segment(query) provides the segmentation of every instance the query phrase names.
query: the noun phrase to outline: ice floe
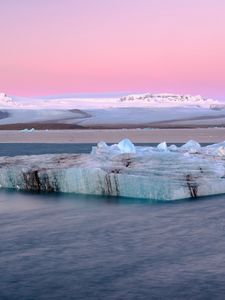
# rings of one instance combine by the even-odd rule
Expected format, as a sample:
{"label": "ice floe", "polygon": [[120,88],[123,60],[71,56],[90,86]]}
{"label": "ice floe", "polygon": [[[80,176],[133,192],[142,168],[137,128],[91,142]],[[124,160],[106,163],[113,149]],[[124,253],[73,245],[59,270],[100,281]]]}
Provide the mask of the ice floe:
{"label": "ice floe", "polygon": [[167,201],[168,200],[176,200],[186,198],[196,198],[201,196],[205,196],[225,193],[225,142],[204,147],[201,147],[196,141],[190,141],[180,147],[173,145],[169,146],[164,142],[155,147],[146,147],[136,146],[126,138],[117,144],[112,145],[108,145],[104,142],[100,142],[93,149],[91,154],[57,154],[9,157],[0,157],[0,186],[3,188],[12,188],[22,190],[41,192],[54,192],[75,193],[140,198],[144,198]]}

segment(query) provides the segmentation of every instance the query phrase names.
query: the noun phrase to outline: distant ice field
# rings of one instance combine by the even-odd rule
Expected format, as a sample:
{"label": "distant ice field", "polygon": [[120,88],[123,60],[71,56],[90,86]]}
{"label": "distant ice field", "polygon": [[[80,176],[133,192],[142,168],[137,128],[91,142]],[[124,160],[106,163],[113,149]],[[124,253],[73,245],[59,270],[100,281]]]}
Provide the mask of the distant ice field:
{"label": "distant ice field", "polygon": [[26,127],[38,129],[65,129],[88,128],[98,129],[111,128],[170,128],[215,127],[213,126],[223,127],[225,123],[225,107],[222,102],[197,96],[162,94],[129,95],[129,96],[109,98],[63,98],[43,99],[21,98],[17,97],[13,98],[9,97],[4,94],[0,94],[0,129],[22,129]]}

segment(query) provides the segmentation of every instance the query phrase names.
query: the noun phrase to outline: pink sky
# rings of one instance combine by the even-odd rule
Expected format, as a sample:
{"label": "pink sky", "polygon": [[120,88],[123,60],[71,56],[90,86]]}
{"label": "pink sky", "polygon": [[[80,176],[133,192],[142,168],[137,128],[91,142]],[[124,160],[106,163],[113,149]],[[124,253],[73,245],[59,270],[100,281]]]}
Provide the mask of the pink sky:
{"label": "pink sky", "polygon": [[225,0],[219,0],[7,0],[0,2],[0,90],[11,95],[20,95],[31,96],[85,92],[86,93],[117,92],[123,91],[134,92],[169,92],[198,94],[225,99]]}

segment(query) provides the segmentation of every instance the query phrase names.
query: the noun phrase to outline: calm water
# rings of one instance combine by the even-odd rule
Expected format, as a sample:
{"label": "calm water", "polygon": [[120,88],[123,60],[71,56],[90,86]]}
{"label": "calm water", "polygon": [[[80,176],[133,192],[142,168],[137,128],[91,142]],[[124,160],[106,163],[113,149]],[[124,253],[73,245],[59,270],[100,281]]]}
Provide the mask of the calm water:
{"label": "calm water", "polygon": [[148,201],[137,201],[128,199],[56,194],[45,195],[0,191],[0,299],[91,299],[95,300],[128,299],[138,300],[145,299],[225,299],[225,196],[205,198],[195,201],[179,201],[167,203],[156,203]]}

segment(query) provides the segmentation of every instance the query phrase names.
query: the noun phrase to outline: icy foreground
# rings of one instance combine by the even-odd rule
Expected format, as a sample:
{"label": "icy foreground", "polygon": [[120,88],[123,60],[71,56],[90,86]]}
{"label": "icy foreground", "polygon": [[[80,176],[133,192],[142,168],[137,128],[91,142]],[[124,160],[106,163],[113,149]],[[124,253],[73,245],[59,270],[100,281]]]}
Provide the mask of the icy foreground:
{"label": "icy foreground", "polygon": [[103,142],[94,147],[91,154],[72,154],[23,156],[11,157],[0,157],[0,184],[2,188],[9,188],[40,192],[56,192],[75,193],[95,195],[104,195],[161,200],[173,200],[187,198],[195,198],[201,196],[220,194],[225,193],[225,142],[205,147],[201,147],[199,143],[191,141],[179,148],[175,145],[169,146],[164,142],[155,147],[136,147],[127,138],[118,144],[110,146]]}

